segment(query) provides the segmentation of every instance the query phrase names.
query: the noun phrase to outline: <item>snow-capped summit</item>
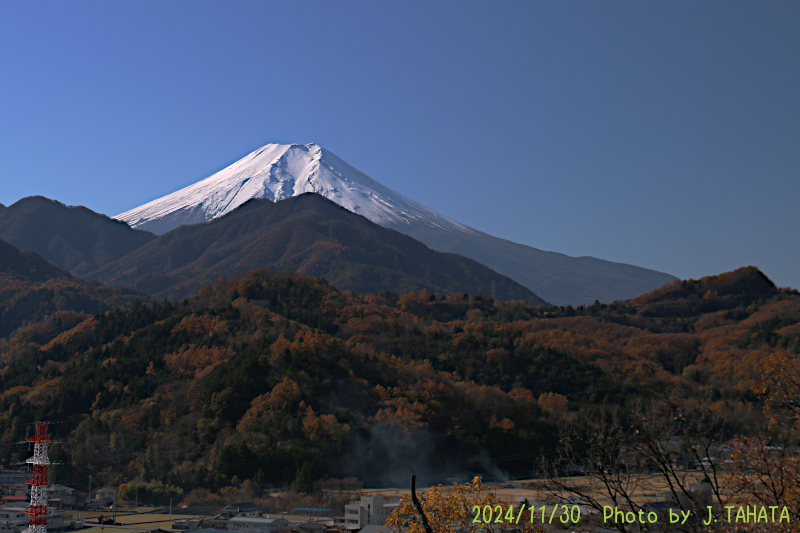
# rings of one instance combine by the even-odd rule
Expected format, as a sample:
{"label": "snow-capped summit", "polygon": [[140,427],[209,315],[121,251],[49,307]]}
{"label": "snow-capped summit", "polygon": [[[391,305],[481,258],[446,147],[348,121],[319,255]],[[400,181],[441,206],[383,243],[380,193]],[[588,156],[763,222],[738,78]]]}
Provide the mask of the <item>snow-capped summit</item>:
{"label": "snow-capped summit", "polygon": [[315,144],[267,144],[211,176],[175,192],[113,217],[127,223],[133,227],[161,234],[182,225],[204,222],[226,214],[252,198],[266,198],[275,202],[309,192],[317,193],[353,212],[359,214],[380,225],[397,229],[410,225],[421,225],[436,229],[473,232],[471,228],[450,219],[394,191],[354,168],[332,153]]}
{"label": "snow-capped summit", "polygon": [[354,168],[330,152],[313,143],[308,145],[288,144],[268,144],[209,177],[173,193],[116,216],[133,227],[161,234],[183,225],[204,222],[224,215],[252,198],[266,198],[275,202],[309,192],[318,193],[341,206],[378,224],[411,236],[437,251],[457,253],[478,261],[522,284],[549,302],[560,305],[578,305],[627,299],[652,290],[676,279],[672,276],[643,268],[586,257],[571,257],[557,253],[544,251],[489,235],[452,220],[394,191]]}

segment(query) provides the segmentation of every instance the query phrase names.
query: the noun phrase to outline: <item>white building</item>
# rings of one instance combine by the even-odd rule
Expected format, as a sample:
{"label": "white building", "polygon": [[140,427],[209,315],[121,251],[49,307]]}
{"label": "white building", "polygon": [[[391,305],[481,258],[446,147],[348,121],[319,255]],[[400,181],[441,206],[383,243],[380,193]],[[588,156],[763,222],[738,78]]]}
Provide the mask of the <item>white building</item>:
{"label": "white building", "polygon": [[96,491],[95,500],[100,501],[106,506],[110,505],[116,501],[117,497],[117,490],[112,488],[101,488]]}
{"label": "white building", "polygon": [[28,516],[23,512],[23,508],[4,506],[0,508],[0,532],[5,533],[17,533],[28,527]]}
{"label": "white building", "polygon": [[348,530],[354,530],[361,529],[368,525],[375,525],[384,526],[389,515],[394,508],[398,505],[396,502],[390,503],[382,496],[376,495],[374,496],[362,496],[360,500],[345,505],[345,528]]}
{"label": "white building", "polygon": [[[0,532],[5,533],[19,533],[28,528],[29,518],[23,511],[28,506],[27,501],[24,505],[18,506],[7,505],[0,507]],[[53,530],[65,528],[64,518],[64,514],[56,514],[55,509],[50,507],[47,510],[46,524],[47,528]]]}

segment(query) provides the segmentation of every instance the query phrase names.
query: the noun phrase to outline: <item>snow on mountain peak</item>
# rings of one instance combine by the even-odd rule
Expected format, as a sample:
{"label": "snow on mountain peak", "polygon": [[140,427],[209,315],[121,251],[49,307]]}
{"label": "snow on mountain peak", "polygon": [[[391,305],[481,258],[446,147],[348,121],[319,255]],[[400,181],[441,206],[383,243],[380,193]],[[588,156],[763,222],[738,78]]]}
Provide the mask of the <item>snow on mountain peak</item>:
{"label": "snow on mountain peak", "polygon": [[398,229],[411,225],[422,225],[448,230],[475,232],[471,228],[450,219],[392,190],[351,166],[335,155],[314,143],[306,144],[268,144],[254,151],[215,174],[175,192],[113,217],[123,221],[134,227],[162,234],[180,225],[198,223],[219,217],[233,210],[252,198],[266,198],[275,202],[308,192],[320,194],[349,210],[383,226]]}

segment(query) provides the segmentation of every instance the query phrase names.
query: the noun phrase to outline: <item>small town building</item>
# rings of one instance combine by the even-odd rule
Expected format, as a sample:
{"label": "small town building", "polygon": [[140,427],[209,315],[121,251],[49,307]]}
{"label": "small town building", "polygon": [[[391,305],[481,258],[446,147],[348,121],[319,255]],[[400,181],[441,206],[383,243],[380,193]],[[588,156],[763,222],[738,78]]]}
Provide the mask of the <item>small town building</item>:
{"label": "small town building", "polygon": [[53,503],[55,507],[64,508],[73,508],[85,506],[85,494],[79,494],[72,488],[67,486],[56,484],[47,487],[48,501]]}
{"label": "small town building", "polygon": [[383,496],[375,495],[373,496],[362,496],[359,501],[355,501],[345,505],[345,528],[348,530],[359,530],[368,525],[375,525],[384,526],[388,517],[391,512],[398,504],[397,502],[389,502]]}
{"label": "small town building", "polygon": [[228,527],[230,531],[235,531],[247,533],[275,533],[290,532],[291,528],[289,523],[286,519],[276,518],[254,517],[237,516],[230,519]]}
{"label": "small town building", "polygon": [[26,471],[0,471],[0,485],[12,485],[23,484],[29,477],[30,479],[30,474]]}
{"label": "small town building", "polygon": [[392,533],[392,530],[388,527],[384,525],[367,525],[358,532],[361,533]]}
{"label": "small town building", "polygon": [[231,512],[223,512],[218,514],[211,518],[206,518],[203,524],[209,528],[220,530],[227,530],[228,528],[229,520],[235,515]]}
{"label": "small town building", "polygon": [[97,490],[95,497],[95,500],[103,502],[105,506],[111,505],[116,501],[117,495],[117,490],[112,488],[102,488]]}
{"label": "small town building", "polygon": [[324,524],[315,522],[303,522],[292,528],[292,530],[298,533],[326,533],[328,529],[328,526]]}
{"label": "small town building", "polygon": [[0,508],[0,532],[5,533],[18,533],[28,526],[28,516],[23,512],[23,508],[17,507],[10,507],[5,505]]}
{"label": "small town building", "polygon": [[260,505],[252,502],[244,502],[242,503],[238,503],[230,504],[221,509],[220,513],[230,513],[231,517],[259,517],[264,510]]}
{"label": "small town building", "polygon": [[200,519],[184,519],[182,520],[176,520],[173,524],[172,529],[177,530],[195,530],[199,529],[204,522]]}
{"label": "small town building", "polygon": [[25,492],[20,490],[16,490],[13,495],[5,495],[0,498],[1,505],[11,504],[13,505],[17,502],[27,502],[29,499],[29,495]]}
{"label": "small town building", "polygon": [[[7,533],[19,533],[28,528],[29,518],[24,512],[28,505],[28,502],[13,502],[0,507],[0,532]],[[56,530],[63,529],[69,526],[71,517],[56,513],[54,508],[47,508],[46,525],[49,530]]]}

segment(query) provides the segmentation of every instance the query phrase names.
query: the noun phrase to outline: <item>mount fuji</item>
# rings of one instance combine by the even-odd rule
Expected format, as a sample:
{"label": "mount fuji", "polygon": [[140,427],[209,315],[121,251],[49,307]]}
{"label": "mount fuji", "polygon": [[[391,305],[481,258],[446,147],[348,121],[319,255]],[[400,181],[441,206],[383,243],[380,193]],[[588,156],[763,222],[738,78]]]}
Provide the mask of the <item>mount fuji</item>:
{"label": "mount fuji", "polygon": [[308,145],[290,144],[267,144],[209,177],[170,194],[115,216],[134,228],[162,234],[183,225],[201,223],[223,216],[253,198],[265,198],[275,202],[305,193],[316,193],[373,222],[411,236],[435,250],[456,253],[472,258],[513,279],[547,300],[558,305],[576,305],[589,304],[596,300],[607,302],[634,297],[676,280],[673,276],[644,268],[587,257],[572,257],[553,252],[547,252],[488,235],[451,219],[389,188],[356,169],[329,151],[313,143]]}
{"label": "mount fuji", "polygon": [[225,215],[252,198],[265,198],[275,202],[305,193],[317,193],[347,209],[385,227],[396,229],[406,226],[421,225],[448,231],[475,232],[471,228],[450,219],[408,198],[372,179],[322,147],[312,143],[307,145],[287,144],[269,144],[258,149],[224,169],[194,184],[114,217],[127,223],[132,227],[162,234],[182,225],[204,222]]}

